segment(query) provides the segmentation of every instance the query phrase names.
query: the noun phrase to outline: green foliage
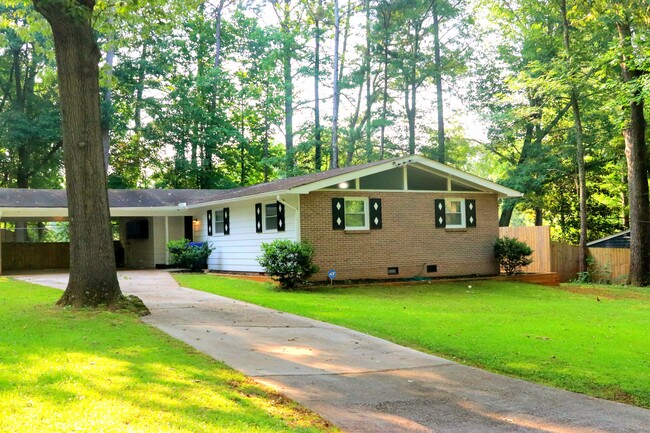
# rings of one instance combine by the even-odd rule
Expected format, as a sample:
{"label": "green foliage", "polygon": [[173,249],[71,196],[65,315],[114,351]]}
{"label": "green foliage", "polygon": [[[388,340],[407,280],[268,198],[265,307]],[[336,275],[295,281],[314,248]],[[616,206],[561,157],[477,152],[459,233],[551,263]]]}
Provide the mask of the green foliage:
{"label": "green foliage", "polygon": [[510,237],[505,236],[496,240],[493,247],[494,251],[494,256],[507,275],[513,275],[521,272],[521,268],[532,263],[534,261],[529,256],[534,252],[526,243]]}
{"label": "green foliage", "polygon": [[647,355],[650,351],[648,304],[650,297],[647,289],[595,288],[573,292],[572,287],[562,288],[498,281],[446,282],[416,285],[368,285],[353,287],[324,286],[314,289],[281,293],[270,291],[267,284],[208,275],[187,275],[178,274],[174,277],[184,286],[347,327],[461,363],[536,382],[590,395],[650,408],[650,373]]}
{"label": "green foliage", "polygon": [[287,289],[292,289],[305,284],[309,277],[318,271],[319,268],[313,264],[314,249],[308,242],[297,242],[283,239],[279,239],[269,243],[262,243],[262,255],[258,257],[259,264],[265,268],[267,274],[277,278],[282,288]]}
{"label": "green foliage", "polygon": [[167,248],[170,254],[170,264],[173,266],[177,266],[194,272],[198,272],[207,267],[207,260],[213,249],[210,247],[208,242],[198,243],[191,242],[186,239],[184,240],[178,240],[167,242]]}

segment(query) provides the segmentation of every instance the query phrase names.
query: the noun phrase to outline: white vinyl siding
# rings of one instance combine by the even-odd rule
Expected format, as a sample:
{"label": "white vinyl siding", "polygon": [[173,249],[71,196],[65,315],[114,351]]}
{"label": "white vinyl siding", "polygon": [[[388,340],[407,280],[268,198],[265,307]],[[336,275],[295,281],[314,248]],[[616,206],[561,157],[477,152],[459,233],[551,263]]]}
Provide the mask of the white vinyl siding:
{"label": "white vinyl siding", "polygon": [[[263,272],[264,270],[257,261],[257,257],[261,254],[261,244],[271,242],[276,239],[284,239],[299,240],[295,209],[299,209],[300,204],[299,196],[287,196],[284,200],[291,206],[285,206],[285,219],[286,229],[283,233],[276,230],[256,233],[255,224],[255,203],[259,203],[260,199],[230,203],[223,205],[230,208],[230,236],[207,236],[207,230],[199,230],[195,238],[196,241],[208,241],[213,250],[208,260],[208,269],[215,270],[249,272]],[[262,208],[264,211],[268,202],[262,201]],[[204,210],[197,210],[197,214],[206,214]]]}

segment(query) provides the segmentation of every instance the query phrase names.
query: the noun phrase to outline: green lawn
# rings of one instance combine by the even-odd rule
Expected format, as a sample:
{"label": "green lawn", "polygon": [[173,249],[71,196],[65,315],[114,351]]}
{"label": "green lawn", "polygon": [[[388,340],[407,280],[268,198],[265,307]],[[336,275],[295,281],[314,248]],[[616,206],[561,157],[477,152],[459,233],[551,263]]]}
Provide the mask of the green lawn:
{"label": "green lawn", "polygon": [[206,356],[142,323],[132,314],[63,309],[52,307],[62,292],[0,277],[0,433],[97,432],[107,433],[138,432],[327,432],[338,431],[319,418],[280,396],[259,387],[243,376]]}
{"label": "green lawn", "polygon": [[600,397],[650,408],[650,290],[565,287],[561,289],[518,283],[482,281],[404,285],[386,285],[347,287],[325,287],[295,292],[279,292],[273,285],[211,275],[176,274],[176,278],[182,285],[345,326],[462,363],[533,381]]}

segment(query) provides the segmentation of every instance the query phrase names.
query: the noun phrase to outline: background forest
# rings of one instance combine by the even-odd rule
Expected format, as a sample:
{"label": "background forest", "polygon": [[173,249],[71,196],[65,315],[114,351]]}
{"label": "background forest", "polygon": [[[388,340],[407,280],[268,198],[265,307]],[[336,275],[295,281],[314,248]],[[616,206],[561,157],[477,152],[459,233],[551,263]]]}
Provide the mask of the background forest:
{"label": "background forest", "polygon": [[[93,23],[102,52],[102,91],[104,139],[111,188],[226,188],[397,156],[417,153],[525,192],[525,198],[504,203],[500,223],[550,224],[555,238],[577,244],[580,236],[580,197],[590,240],[627,228],[627,172],[624,135],[631,121],[630,107],[642,106],[650,88],[649,15],[645,1],[507,0],[291,0],[152,0],[145,2],[98,2]],[[63,183],[62,147],[54,55],[48,25],[28,2],[0,0],[0,187],[61,188]]]}

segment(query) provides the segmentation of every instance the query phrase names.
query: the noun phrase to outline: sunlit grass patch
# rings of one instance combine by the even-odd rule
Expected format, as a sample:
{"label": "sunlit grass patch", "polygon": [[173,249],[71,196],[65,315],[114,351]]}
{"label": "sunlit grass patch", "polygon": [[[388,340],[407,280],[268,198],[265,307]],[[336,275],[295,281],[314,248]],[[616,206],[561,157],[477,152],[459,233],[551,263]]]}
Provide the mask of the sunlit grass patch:
{"label": "sunlit grass patch", "polygon": [[4,278],[0,282],[0,432],[28,433],[71,432],[318,432],[338,431],[315,415],[274,393],[262,388],[236,372],[139,321],[136,315],[103,311],[61,309],[52,306],[62,292]]}

